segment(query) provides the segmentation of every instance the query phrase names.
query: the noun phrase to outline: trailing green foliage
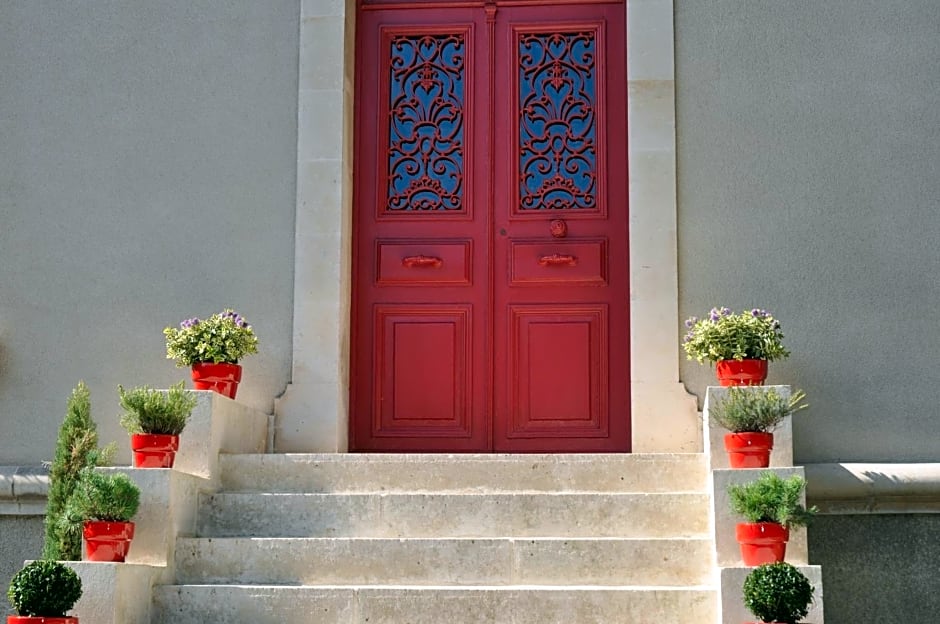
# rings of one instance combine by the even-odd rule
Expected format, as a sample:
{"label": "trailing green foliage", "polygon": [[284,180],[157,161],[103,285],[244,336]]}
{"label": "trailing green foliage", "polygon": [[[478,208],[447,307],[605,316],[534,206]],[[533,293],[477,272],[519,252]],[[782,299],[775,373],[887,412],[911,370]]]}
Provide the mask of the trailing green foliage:
{"label": "trailing green foliage", "polygon": [[125,473],[102,474],[89,466],[81,471],[79,480],[74,491],[67,504],[64,521],[73,526],[89,520],[116,522],[127,522],[135,515],[139,507],[140,489]]}
{"label": "trailing green foliage", "polygon": [[771,361],[788,357],[790,353],[783,346],[780,322],[765,310],[755,308],[735,315],[728,307],[712,308],[707,318],[690,317],[685,323],[689,330],[681,343],[689,359],[696,359],[699,363],[725,360],[762,359]]}
{"label": "trailing green foliage", "polygon": [[775,388],[755,386],[734,386],[728,388],[726,396],[709,407],[709,416],[711,423],[736,433],[743,432],[769,432],[790,415],[809,406],[804,402],[805,394],[801,391],[795,391],[787,398],[783,397]]}
{"label": "trailing green foliage", "polygon": [[800,501],[806,484],[804,477],[794,475],[784,480],[773,471],[763,471],[757,480],[744,484],[730,485],[728,489],[732,511],[751,523],[764,522],[775,522],[786,527],[806,526],[817,510],[815,507],[805,509]]}
{"label": "trailing green foliage", "polygon": [[744,582],[743,589],[744,605],[763,622],[775,622],[783,624],[796,624],[808,614],[809,606],[813,599],[814,590],[806,576],[793,566],[785,562],[778,562],[759,566],[749,573]]}
{"label": "trailing green foliage", "polygon": [[171,435],[179,435],[184,429],[191,414],[197,403],[197,397],[184,389],[184,380],[172,386],[166,391],[156,390],[147,386],[137,387],[126,392],[122,386],[118,386],[121,405],[125,411],[120,420],[122,426],[131,434],[137,433]]}
{"label": "trailing green foliage", "polygon": [[13,576],[7,594],[11,605],[19,616],[64,617],[82,595],[82,586],[80,578],[72,569],[57,561],[39,560],[28,563]]}
{"label": "trailing green foliage", "polygon": [[167,358],[175,360],[178,367],[190,366],[197,362],[226,363],[236,364],[242,357],[257,352],[258,340],[248,322],[231,309],[226,309],[221,313],[217,313],[204,320],[196,318],[186,320],[181,323],[179,328],[168,327],[164,329],[167,347]]}
{"label": "trailing green foliage", "polygon": [[42,557],[53,560],[81,560],[81,537],[63,530],[61,522],[68,499],[72,494],[82,469],[96,464],[100,458],[101,451],[97,448],[98,438],[96,425],[91,416],[89,391],[83,382],[79,382],[68,400],[67,413],[59,430],[54,456],[49,473],[50,482],[45,521],[45,538]]}

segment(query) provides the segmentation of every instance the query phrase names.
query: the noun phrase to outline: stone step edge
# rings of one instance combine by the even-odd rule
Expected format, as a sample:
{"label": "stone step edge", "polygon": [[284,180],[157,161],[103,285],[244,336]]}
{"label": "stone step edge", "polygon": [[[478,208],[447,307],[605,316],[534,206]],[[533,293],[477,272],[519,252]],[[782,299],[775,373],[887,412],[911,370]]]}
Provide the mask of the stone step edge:
{"label": "stone step edge", "polygon": [[719,590],[715,585],[672,586],[620,585],[442,585],[341,585],[331,584],[327,585],[267,584],[263,583],[253,584],[226,584],[194,583],[192,584],[154,585],[153,590],[172,590],[184,588],[218,589],[222,588],[237,589],[275,589],[297,591],[311,590],[322,591],[328,590],[347,591],[407,591],[428,592],[439,591],[462,592],[483,592],[534,591],[559,592],[566,591],[587,592],[600,591],[641,592],[658,591],[675,592],[686,591],[711,592]]}
{"label": "stone step edge", "polygon": [[177,545],[199,542],[209,542],[242,541],[249,542],[268,541],[334,542],[338,541],[383,542],[439,542],[443,541],[462,542],[529,542],[534,541],[555,542],[707,542],[711,539],[704,533],[698,535],[661,537],[577,536],[569,537],[553,535],[543,536],[534,536],[468,537],[464,536],[446,537],[415,537],[325,536],[295,537],[287,536],[262,537],[256,536],[186,536],[177,538]]}
{"label": "stone step edge", "polygon": [[420,496],[421,497],[451,497],[455,496],[474,497],[505,497],[516,496],[565,497],[601,496],[620,497],[658,497],[681,496],[704,496],[708,493],[703,490],[680,490],[660,492],[632,491],[605,491],[583,490],[557,491],[533,490],[512,490],[474,491],[438,489],[422,491],[418,490],[384,490],[368,491],[358,490],[339,492],[335,491],[325,492],[273,492],[266,490],[230,490],[226,489],[215,492],[203,493],[204,497],[237,496],[305,497],[377,497],[399,498]]}
{"label": "stone step edge", "polygon": [[353,460],[360,463],[391,461],[399,461],[439,463],[443,460],[458,462],[462,461],[541,461],[553,463],[578,461],[583,462],[616,459],[629,459],[633,461],[651,461],[669,459],[685,460],[704,459],[705,453],[480,453],[351,453],[220,453],[220,458],[230,458],[237,457],[246,459],[283,457],[290,458],[315,459],[324,463]]}

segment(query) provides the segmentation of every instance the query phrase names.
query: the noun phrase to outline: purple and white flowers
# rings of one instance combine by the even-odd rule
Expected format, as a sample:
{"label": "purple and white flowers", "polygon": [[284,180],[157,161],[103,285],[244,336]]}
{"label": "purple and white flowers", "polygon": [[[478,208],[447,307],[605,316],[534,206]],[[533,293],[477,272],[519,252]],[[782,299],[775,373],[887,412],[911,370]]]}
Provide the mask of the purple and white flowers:
{"label": "purple and white flowers", "polygon": [[783,336],[779,320],[766,310],[757,308],[737,313],[726,307],[716,307],[711,309],[706,318],[691,317],[684,322],[688,330],[682,341],[682,345],[689,359],[694,359],[701,363],[725,360],[761,359],[770,361],[788,357],[789,353],[782,345]]}
{"label": "purple and white flowers", "polygon": [[247,320],[231,309],[226,309],[203,320],[195,317],[182,321],[179,328],[168,327],[164,329],[167,346],[167,358],[175,360],[178,367],[190,366],[196,362],[227,363],[235,364],[246,355],[257,353],[258,340]]}

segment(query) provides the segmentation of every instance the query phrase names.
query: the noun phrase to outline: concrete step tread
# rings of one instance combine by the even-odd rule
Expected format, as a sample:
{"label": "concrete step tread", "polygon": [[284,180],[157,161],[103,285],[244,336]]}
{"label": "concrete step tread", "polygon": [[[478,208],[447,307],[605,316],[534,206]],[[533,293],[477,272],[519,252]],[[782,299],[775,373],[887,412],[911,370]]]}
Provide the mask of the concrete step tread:
{"label": "concrete step tread", "polygon": [[712,541],[704,538],[474,538],[253,538],[178,538],[176,546],[176,580],[180,583],[362,585],[378,584],[435,586],[518,585],[681,586],[698,584],[709,579]]}
{"label": "concrete step tread", "polygon": [[155,587],[151,623],[156,624],[234,624],[248,622],[263,624],[391,624],[562,624],[601,624],[678,621],[715,622],[719,592],[712,586],[677,587],[595,586],[564,587],[533,585],[501,586],[482,585],[465,587],[397,585],[255,586],[177,585]]}
{"label": "concrete step tread", "polygon": [[702,491],[706,488],[707,470],[704,454],[417,454],[365,454],[333,453],[329,454],[280,454],[224,455],[220,456],[223,489],[237,491],[329,492],[362,491],[556,491],[666,491],[677,490]]}
{"label": "concrete step tread", "polygon": [[458,494],[452,493],[415,494],[403,493],[368,494],[223,492],[201,496],[196,531],[197,536],[292,537],[528,537],[537,536],[678,537],[702,535],[708,532],[708,496],[704,493],[531,493]]}

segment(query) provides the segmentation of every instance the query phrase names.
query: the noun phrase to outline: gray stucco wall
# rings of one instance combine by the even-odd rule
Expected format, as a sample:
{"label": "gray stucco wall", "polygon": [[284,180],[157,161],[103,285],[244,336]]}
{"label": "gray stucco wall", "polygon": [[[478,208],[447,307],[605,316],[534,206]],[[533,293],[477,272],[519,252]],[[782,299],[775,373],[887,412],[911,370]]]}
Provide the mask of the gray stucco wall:
{"label": "gray stucco wall", "polygon": [[118,462],[130,462],[125,435],[118,424],[117,384],[165,387],[189,374],[166,359],[162,329],[191,316],[204,316],[232,305],[252,322],[261,342],[261,354],[247,358],[239,399],[269,414],[290,376],[296,163],[297,75],[299,0],[170,0],[142,3],[40,0],[0,1],[0,441],[0,465],[35,464],[50,457],[70,389],[82,378],[89,386],[102,440],[119,440]]}
{"label": "gray stucco wall", "polygon": [[817,517],[808,531],[810,563],[822,565],[823,583],[825,595],[826,624],[854,624],[861,621],[883,624],[904,624],[935,621],[940,607],[940,594],[936,590],[940,567],[940,546],[935,539],[940,527],[940,514],[870,515],[833,515]]}
{"label": "gray stucco wall", "polygon": [[0,617],[15,614],[7,599],[7,591],[12,577],[22,566],[25,560],[40,558],[43,544],[43,516],[18,516],[0,515]]}
{"label": "gray stucco wall", "polygon": [[[843,461],[938,461],[940,448],[936,441],[938,414],[936,354],[940,349],[940,252],[940,174],[940,84],[936,62],[940,55],[940,5],[934,0],[793,0],[676,0],[680,318],[702,314],[716,304],[741,310],[757,306],[772,310],[782,320],[792,358],[771,365],[770,381],[804,388],[812,407],[793,422],[796,463]],[[680,370],[683,381],[700,397],[713,378],[713,370],[686,361]]]}

